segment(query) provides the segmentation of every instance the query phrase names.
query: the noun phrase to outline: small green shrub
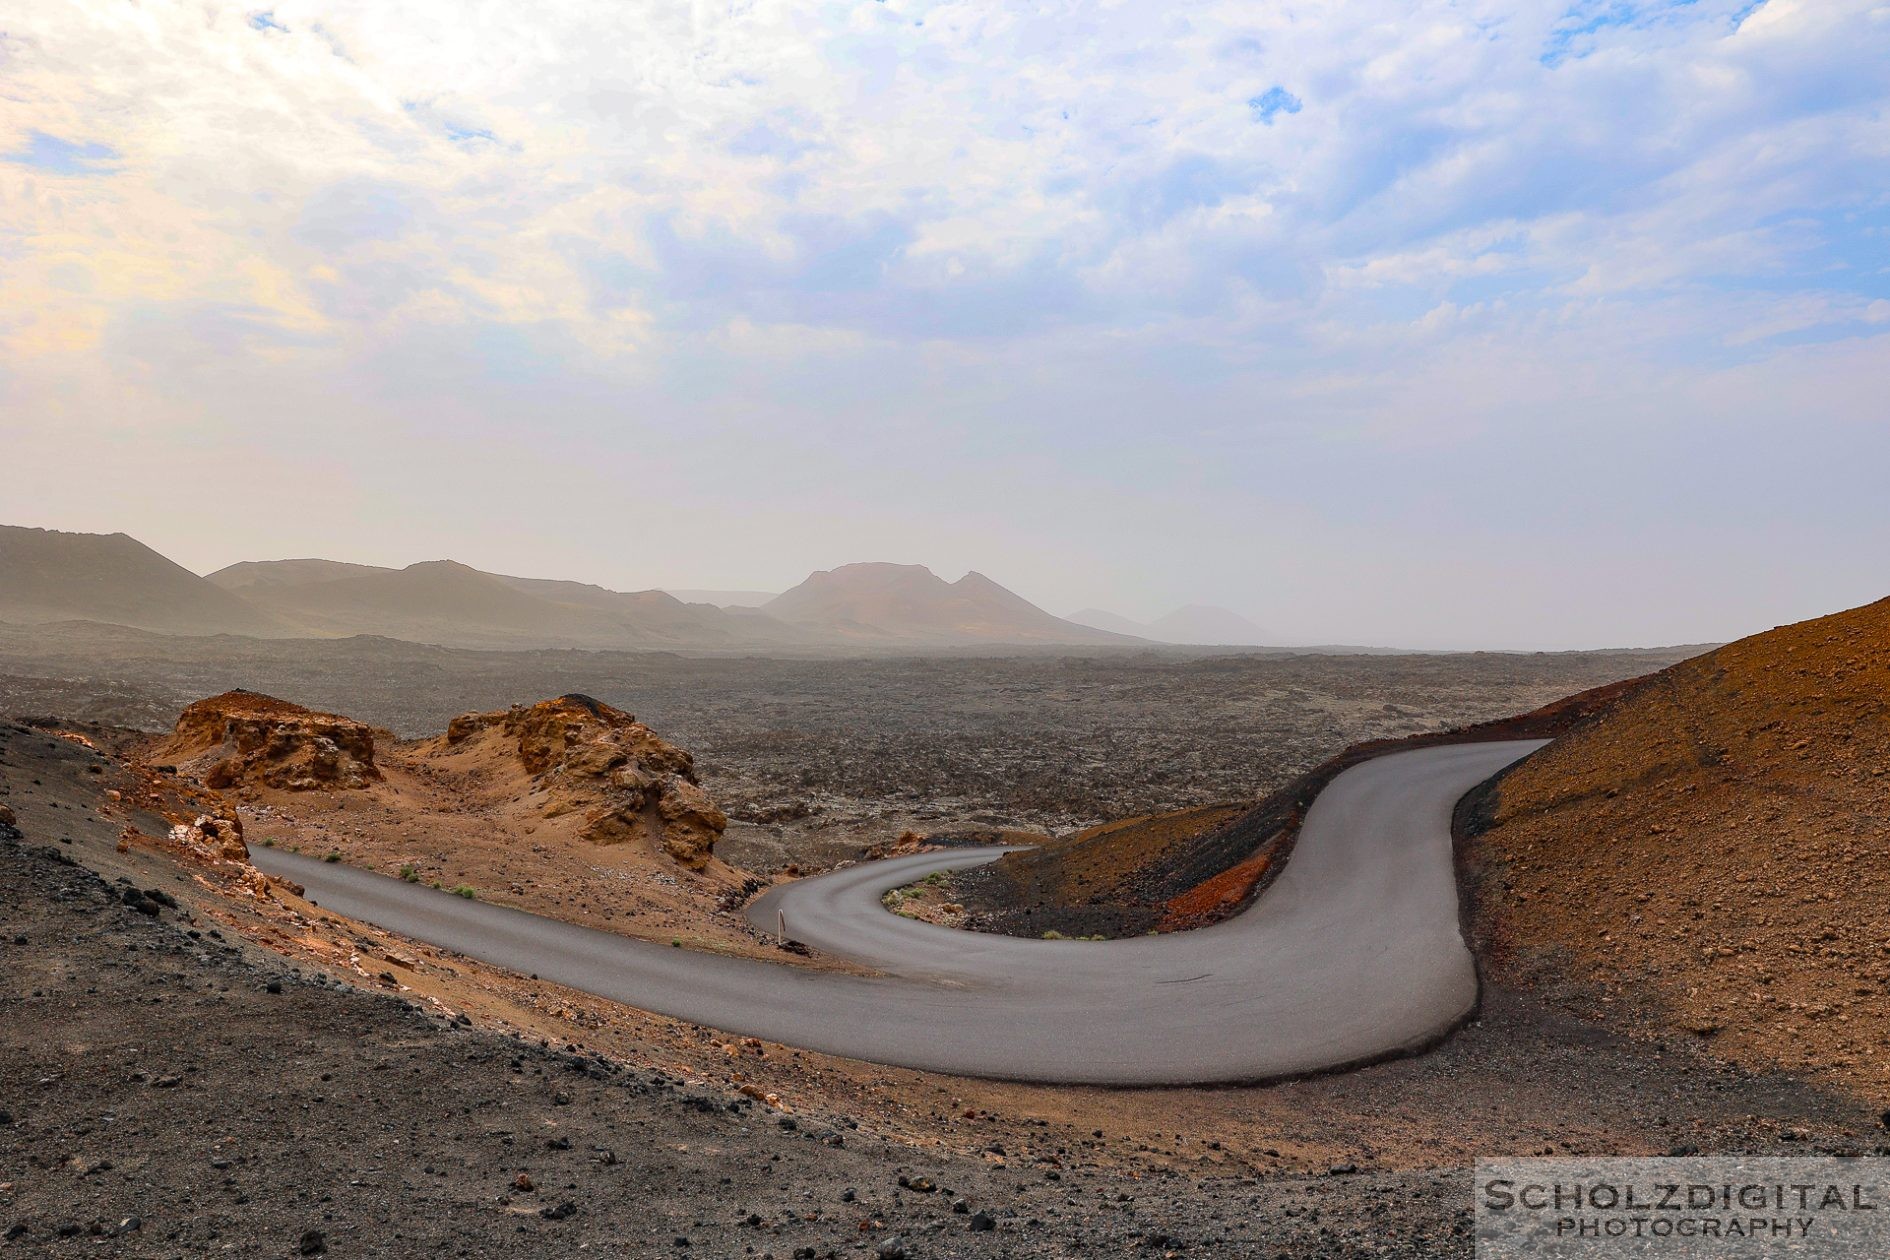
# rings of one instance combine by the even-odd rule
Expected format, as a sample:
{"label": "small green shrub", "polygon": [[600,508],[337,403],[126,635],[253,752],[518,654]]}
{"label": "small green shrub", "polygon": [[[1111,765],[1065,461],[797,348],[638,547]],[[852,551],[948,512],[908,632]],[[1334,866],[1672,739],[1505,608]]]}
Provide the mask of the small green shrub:
{"label": "small green shrub", "polygon": [[342,854],[337,850],[332,850],[324,856],[323,861],[327,863],[340,863]]}
{"label": "small green shrub", "polygon": [[415,883],[419,882],[419,876],[415,866],[411,864],[404,864],[400,869],[400,877],[404,882]]}
{"label": "small green shrub", "polygon": [[457,886],[452,890],[454,895],[460,897],[471,900],[476,900],[478,896],[477,890],[469,885],[462,884]]}

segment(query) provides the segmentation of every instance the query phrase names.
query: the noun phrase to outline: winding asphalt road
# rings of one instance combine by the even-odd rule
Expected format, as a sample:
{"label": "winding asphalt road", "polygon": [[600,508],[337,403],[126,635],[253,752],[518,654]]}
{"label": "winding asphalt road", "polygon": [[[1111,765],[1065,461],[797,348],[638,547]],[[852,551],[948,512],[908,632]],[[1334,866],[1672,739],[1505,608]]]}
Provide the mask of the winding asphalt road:
{"label": "winding asphalt road", "polygon": [[884,892],[930,873],[992,860],[1002,849],[954,850],[856,866],[775,889],[749,908],[750,921],[771,932],[784,914],[790,937],[885,973],[865,978],[669,948],[412,885],[386,876],[264,848],[251,854],[258,868],[301,882],[322,908],[491,963],[637,1007],[732,1032],[858,1059],[949,1073],[1040,1082],[1137,1085],[1254,1081],[1329,1069],[1418,1048],[1451,1030],[1477,1003],[1475,962],[1461,937],[1449,822],[1461,794],[1542,744],[1542,740],[1445,746],[1388,755],[1342,772],[1314,802],[1283,873],[1251,909],[1225,923],[1197,931],[1108,942],[1040,941],[952,930],[891,915],[878,902]]}

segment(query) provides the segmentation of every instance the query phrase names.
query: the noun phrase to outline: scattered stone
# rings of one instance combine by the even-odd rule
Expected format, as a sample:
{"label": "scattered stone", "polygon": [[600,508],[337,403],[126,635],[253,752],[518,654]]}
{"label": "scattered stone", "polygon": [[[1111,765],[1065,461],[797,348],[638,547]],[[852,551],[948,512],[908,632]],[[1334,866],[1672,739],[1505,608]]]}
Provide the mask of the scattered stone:
{"label": "scattered stone", "polygon": [[325,1254],[327,1250],[324,1231],[310,1229],[305,1231],[300,1238],[298,1246],[298,1253],[303,1256],[313,1256]]}
{"label": "scattered stone", "polygon": [[541,1209],[539,1213],[541,1218],[554,1221],[564,1220],[576,1215],[578,1210],[575,1204],[570,1201],[563,1201],[556,1206]]}
{"label": "scattered stone", "polygon": [[989,1232],[996,1229],[996,1221],[991,1215],[983,1211],[979,1211],[972,1214],[968,1223],[968,1227],[971,1232]]}
{"label": "scattered stone", "polygon": [[902,1239],[896,1235],[892,1235],[880,1240],[875,1253],[879,1260],[905,1260],[908,1254]]}

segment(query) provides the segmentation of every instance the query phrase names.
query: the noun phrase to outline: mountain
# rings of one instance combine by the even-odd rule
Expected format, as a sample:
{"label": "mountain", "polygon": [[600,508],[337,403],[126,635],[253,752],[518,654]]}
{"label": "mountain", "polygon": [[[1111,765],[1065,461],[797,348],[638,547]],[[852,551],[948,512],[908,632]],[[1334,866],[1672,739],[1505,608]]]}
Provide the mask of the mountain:
{"label": "mountain", "polygon": [[698,604],[708,604],[725,609],[736,608],[759,608],[777,597],[780,592],[770,592],[739,590],[700,590],[668,589],[666,593],[685,603]]}
{"label": "mountain", "polygon": [[1556,994],[1574,984],[1571,1003],[1646,1021],[1653,1037],[1680,1030],[1733,1061],[1814,1073],[1890,1100],[1878,1054],[1890,1038],[1884,924],[1890,913],[1890,599],[1869,606],[1753,636],[1662,671],[1501,777],[1474,810],[1469,854],[1478,885],[1479,928],[1498,976]]}
{"label": "mountain", "polygon": [[73,620],[95,621],[172,634],[201,635],[222,633],[267,636],[294,633],[291,628],[220,587],[192,573],[125,534],[96,535],[0,525],[0,620],[26,624]]}
{"label": "mountain", "polygon": [[666,591],[621,592],[581,582],[491,574],[448,559],[394,568],[313,558],[240,562],[200,578],[126,535],[87,535],[0,525],[0,620],[24,624],[84,620],[161,633],[307,637],[378,636],[410,642],[480,649],[759,649],[1002,644],[1131,645],[1143,640],[1059,619],[975,571],[950,584],[918,565],[858,564],[816,573],[786,593],[689,591],[685,594],[729,599],[727,607],[708,599],[687,602]]}
{"label": "mountain", "polygon": [[762,607],[768,615],[854,643],[973,644],[1135,644],[1138,640],[1055,617],[976,571],[948,584],[922,565],[858,563],[818,572]]}
{"label": "mountain", "polygon": [[257,588],[304,585],[346,577],[399,572],[391,568],[313,558],[272,561],[239,562],[207,575],[207,580],[227,590],[239,593]]}
{"label": "mountain", "polygon": [[1066,620],[1082,625],[1115,633],[1140,637],[1152,637],[1148,625],[1106,610],[1091,608],[1086,608],[1069,614]]}
{"label": "mountain", "polygon": [[563,604],[607,614],[618,627],[642,639],[682,646],[729,646],[807,643],[811,635],[767,616],[756,616],[752,607],[723,608],[707,602],[686,602],[669,591],[620,592],[593,585],[568,581],[500,576],[499,580],[520,591]]}
{"label": "mountain", "polygon": [[1071,614],[1067,620],[1116,633],[1132,635],[1172,644],[1262,646],[1275,641],[1278,637],[1231,610],[1209,605],[1187,605],[1149,623],[1140,623],[1105,610],[1090,608]]}
{"label": "mountain", "polygon": [[569,610],[517,590],[497,578],[453,561],[422,562],[403,569],[356,568],[335,577],[331,568],[309,568],[308,561],[290,561],[281,569],[263,565],[250,566],[250,583],[240,589],[247,598],[280,617],[327,635],[367,634],[454,646],[499,647],[529,642],[545,646],[576,646],[605,636],[608,622],[583,610]]}
{"label": "mountain", "polygon": [[490,574],[453,561],[429,561],[395,569],[319,560],[243,562],[212,574],[209,580],[236,592],[279,617],[326,635],[372,634],[411,641],[480,648],[562,647],[599,649],[752,646],[803,642],[808,636],[771,619],[735,616],[709,606],[687,605],[660,591],[625,593],[581,583]]}
{"label": "mountain", "polygon": [[1149,625],[1149,636],[1170,643],[1204,645],[1243,645],[1260,646],[1276,640],[1276,636],[1244,617],[1227,609],[1208,605],[1188,605],[1173,611]]}

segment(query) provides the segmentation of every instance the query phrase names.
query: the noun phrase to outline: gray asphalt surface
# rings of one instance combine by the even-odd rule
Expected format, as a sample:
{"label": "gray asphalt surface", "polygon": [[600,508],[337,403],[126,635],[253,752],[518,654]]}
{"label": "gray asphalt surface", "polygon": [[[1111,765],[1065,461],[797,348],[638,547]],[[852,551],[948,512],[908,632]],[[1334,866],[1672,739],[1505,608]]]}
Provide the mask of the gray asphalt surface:
{"label": "gray asphalt surface", "polygon": [[790,936],[886,973],[862,978],[673,949],[412,885],[393,878],[265,848],[252,853],[257,867],[300,882],[323,907],[441,947],[637,1007],[728,1031],[858,1059],[941,1072],[1038,1082],[1140,1085],[1252,1081],[1329,1069],[1420,1047],[1448,1031],[1475,1006],[1475,964],[1461,937],[1449,825],[1452,807],[1465,791],[1545,741],[1442,746],[1390,755],[1344,771],[1314,802],[1286,869],[1250,910],[1216,927],[1172,935],[1106,942],[1040,941],[957,931],[893,916],[878,903],[883,892],[932,872],[991,860],[999,849],[957,850],[861,865],[775,889],[750,907],[750,920],[770,932],[784,913]]}

